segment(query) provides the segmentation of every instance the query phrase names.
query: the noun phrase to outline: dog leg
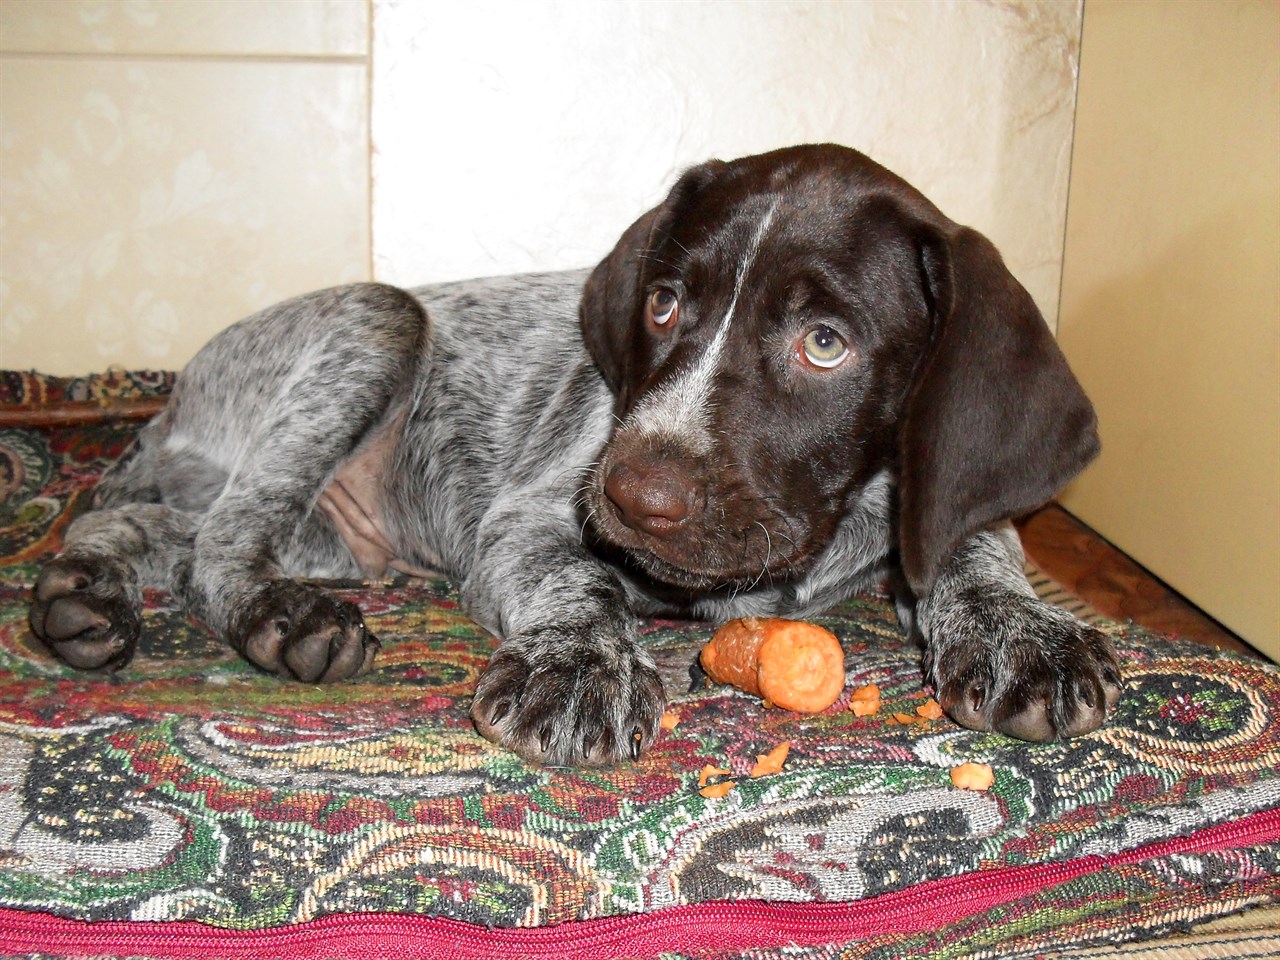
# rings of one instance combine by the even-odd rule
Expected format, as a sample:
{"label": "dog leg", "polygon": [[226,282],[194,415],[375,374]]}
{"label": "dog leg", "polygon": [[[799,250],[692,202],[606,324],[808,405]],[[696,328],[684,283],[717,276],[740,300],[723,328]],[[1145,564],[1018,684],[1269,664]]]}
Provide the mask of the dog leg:
{"label": "dog leg", "polygon": [[168,406],[139,436],[139,441],[105,479],[97,501],[108,508],[78,521],[64,553],[50,564],[37,583],[31,613],[32,630],[64,660],[78,667],[119,666],[134,652],[139,629],[140,587],[151,584],[171,589],[187,609],[260,668],[309,682],[339,680],[366,670],[379,647],[356,607],[290,577],[358,574],[358,568],[317,506],[326,485],[349,456],[382,427],[393,422],[427,344],[427,321],[421,305],[407,292],[376,284],[356,284],[296,298],[232,326],[212,340],[185,369]]}
{"label": "dog leg", "polygon": [[142,586],[153,586],[179,592],[189,574],[197,517],[157,504],[125,504],[110,510],[94,511],[80,517],[68,527],[63,551],[43,568],[35,584],[29,616],[32,632],[58,658],[78,669],[120,669],[133,657],[141,630]]}
{"label": "dog leg", "polygon": [[617,576],[589,556],[576,540],[577,529],[570,517],[559,525],[547,518],[556,508],[521,498],[521,506],[494,508],[480,532],[477,560],[462,590],[471,614],[504,638],[478,684],[471,713],[479,733],[531,761],[551,765],[606,765],[638,757],[655,737],[666,697],[653,658],[638,644],[636,624]]}
{"label": "dog leg", "polygon": [[[315,561],[323,548],[342,549],[327,520],[305,503],[323,483],[324,465],[342,456],[337,452],[354,444],[359,428],[322,437],[323,430],[310,431],[301,423],[286,419],[292,432],[288,441],[262,443],[262,467],[245,476],[213,504],[197,534],[186,603],[189,611],[226,638],[233,648],[264,671],[309,683],[338,681],[362,674],[371,666],[381,643],[367,630],[358,606],[338,599],[319,586],[292,579],[283,559],[305,543],[310,560]],[[309,467],[300,463],[294,443],[309,445],[315,459]],[[355,574],[353,561],[347,556],[348,573]]]}
{"label": "dog leg", "polygon": [[1024,557],[1016,531],[1008,524],[970,536],[952,557],[926,599],[918,603],[915,614],[926,644],[925,673],[936,689],[939,702],[954,721],[972,729],[996,731],[1021,740],[1044,741],[1085,734],[1100,727],[1120,696],[1122,684],[1118,660],[1108,637],[1065,611],[1039,601],[1024,576]]}
{"label": "dog leg", "polygon": [[[305,340],[273,344],[271,324],[251,332],[256,349],[269,352],[273,382],[263,385],[260,371],[242,380],[242,389],[257,396],[254,422],[223,491],[207,510],[196,536],[188,597],[190,610],[261,669],[310,683],[342,680],[367,670],[380,645],[367,631],[358,607],[290,576],[326,573],[326,557],[338,540],[317,506],[325,488],[345,461],[366,444],[385,441],[384,431],[398,429],[396,409],[403,403],[426,335],[426,316],[410,294],[366,283],[291,301],[279,327],[305,335]],[[202,368],[197,383],[188,383],[187,404],[198,390],[213,408],[228,403],[217,373],[237,359],[224,350],[213,368]],[[357,573],[355,561],[346,555],[347,572]]]}

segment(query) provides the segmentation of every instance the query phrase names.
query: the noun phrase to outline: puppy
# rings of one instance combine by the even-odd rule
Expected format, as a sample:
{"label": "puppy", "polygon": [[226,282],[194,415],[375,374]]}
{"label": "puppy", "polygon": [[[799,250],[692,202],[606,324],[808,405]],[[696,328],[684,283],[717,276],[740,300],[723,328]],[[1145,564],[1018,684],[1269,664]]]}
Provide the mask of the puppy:
{"label": "puppy", "polygon": [[925,646],[924,669],[944,708],[959,724],[1036,741],[1095,730],[1120,693],[1119,664],[1105,636],[1036,598],[1024,578],[1022,549],[1008,519],[1045,503],[1097,453],[1095,415],[1030,299],[983,236],[950,221],[910,185],[853,150],[814,144],[690,169],[660,205],[639,218],[594,271],[506,277],[403,290],[367,283],[322,291],[275,306],[220,333],[186,367],[167,406],[99,485],[95,510],[78,519],[33,588],[32,632],[73,668],[118,668],[134,654],[140,628],[141,586],[161,586],[259,668],[306,682],[343,680],[367,670],[379,647],[355,607],[298,578],[346,577],[434,567],[457,579],[468,613],[502,640],[478,684],[471,713],[479,732],[536,763],[602,765],[637,756],[654,739],[665,698],[654,662],[637,641],[636,616],[811,615],[863,588],[890,583],[903,626]]}

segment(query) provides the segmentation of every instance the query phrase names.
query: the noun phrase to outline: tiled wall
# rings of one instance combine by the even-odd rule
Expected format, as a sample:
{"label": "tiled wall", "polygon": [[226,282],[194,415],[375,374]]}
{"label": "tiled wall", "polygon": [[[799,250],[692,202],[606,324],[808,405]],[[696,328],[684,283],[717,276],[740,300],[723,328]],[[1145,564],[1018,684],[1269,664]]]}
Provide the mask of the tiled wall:
{"label": "tiled wall", "polygon": [[158,368],[180,367],[200,343],[229,323],[275,300],[331,283],[367,278],[369,272],[368,19],[366,3],[347,0],[174,0],[111,2],[84,0],[3,0],[0,17],[0,364],[68,374],[103,369],[111,364]]}
{"label": "tiled wall", "polygon": [[990,234],[1052,322],[1056,313],[1080,23],[1077,1],[653,2],[262,0],[6,0],[0,7],[0,364],[73,374],[109,365],[179,367],[211,333],[239,316],[301,290],[369,276],[400,283],[589,264],[691,163],[811,140],[836,140],[865,150],[922,187],[947,213]]}

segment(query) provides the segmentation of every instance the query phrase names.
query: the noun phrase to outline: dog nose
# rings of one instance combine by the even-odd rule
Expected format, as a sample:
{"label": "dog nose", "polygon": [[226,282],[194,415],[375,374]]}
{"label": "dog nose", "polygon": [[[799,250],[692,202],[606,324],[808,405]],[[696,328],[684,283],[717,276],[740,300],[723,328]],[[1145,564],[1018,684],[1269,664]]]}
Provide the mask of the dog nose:
{"label": "dog nose", "polygon": [[610,469],[604,487],[607,497],[618,509],[622,522],[630,528],[659,537],[665,537],[681,526],[696,512],[697,494],[687,477],[668,464],[652,464],[619,462]]}

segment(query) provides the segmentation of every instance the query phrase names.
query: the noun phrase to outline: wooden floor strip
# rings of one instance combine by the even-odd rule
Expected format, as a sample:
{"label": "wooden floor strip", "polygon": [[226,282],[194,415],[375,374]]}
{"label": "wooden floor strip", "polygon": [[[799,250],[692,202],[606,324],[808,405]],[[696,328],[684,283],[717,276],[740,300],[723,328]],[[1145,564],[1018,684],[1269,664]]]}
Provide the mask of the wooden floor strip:
{"label": "wooden floor strip", "polygon": [[1061,507],[1053,503],[1017,523],[1029,561],[1071,595],[1077,596],[1108,619],[1136,623],[1154,631],[1219,648],[1267,658],[1186,600]]}

